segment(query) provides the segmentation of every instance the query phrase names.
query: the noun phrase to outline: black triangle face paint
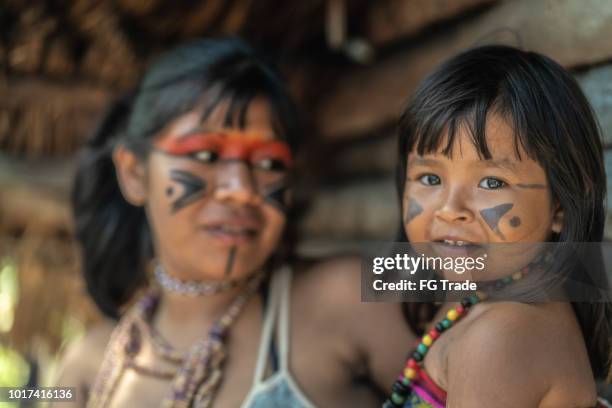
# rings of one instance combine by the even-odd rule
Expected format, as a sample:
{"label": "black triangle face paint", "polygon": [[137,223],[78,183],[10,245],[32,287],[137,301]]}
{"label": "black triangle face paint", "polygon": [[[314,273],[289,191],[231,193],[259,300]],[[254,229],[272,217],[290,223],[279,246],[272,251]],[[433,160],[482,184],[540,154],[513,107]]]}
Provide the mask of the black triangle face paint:
{"label": "black triangle face paint", "polygon": [[269,204],[277,209],[286,215],[288,204],[288,192],[289,188],[286,180],[283,180],[267,187],[269,191],[263,195],[265,201]]}
{"label": "black triangle face paint", "polygon": [[408,202],[408,209],[407,213],[405,217],[405,222],[408,223],[412,221],[417,216],[422,213],[423,209],[421,205],[412,198],[410,198]]}
{"label": "black triangle face paint", "polygon": [[505,203],[491,208],[480,210],[481,215],[487,224],[501,239],[505,240],[505,237],[499,228],[499,223],[502,217],[513,207],[513,203]]}
{"label": "black triangle face paint", "polygon": [[[205,180],[188,172],[180,170],[171,170],[170,179],[178,183],[182,186],[182,193],[172,204],[172,214],[203,197],[206,192],[206,184]],[[167,195],[171,195],[173,193],[173,189],[171,187],[167,189]]]}

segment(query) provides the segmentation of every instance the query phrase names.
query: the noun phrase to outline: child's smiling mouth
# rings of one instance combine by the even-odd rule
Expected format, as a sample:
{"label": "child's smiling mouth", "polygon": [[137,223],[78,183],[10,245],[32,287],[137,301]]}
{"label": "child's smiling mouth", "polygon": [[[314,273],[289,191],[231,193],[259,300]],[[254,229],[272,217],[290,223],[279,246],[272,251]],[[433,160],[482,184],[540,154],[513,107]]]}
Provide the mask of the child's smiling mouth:
{"label": "child's smiling mouth", "polygon": [[446,235],[442,236],[438,236],[433,239],[428,246],[432,248],[435,253],[440,256],[448,256],[452,257],[465,256],[472,256],[478,252],[482,252],[484,245],[482,244],[457,235]]}

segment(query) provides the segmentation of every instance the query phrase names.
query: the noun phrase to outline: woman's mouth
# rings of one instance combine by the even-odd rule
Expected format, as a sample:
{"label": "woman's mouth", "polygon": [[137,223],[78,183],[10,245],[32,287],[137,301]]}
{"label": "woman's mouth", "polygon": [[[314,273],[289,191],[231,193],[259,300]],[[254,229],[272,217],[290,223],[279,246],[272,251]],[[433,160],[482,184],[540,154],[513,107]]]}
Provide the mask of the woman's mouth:
{"label": "woman's mouth", "polygon": [[203,227],[204,232],[213,239],[224,245],[232,246],[252,242],[261,230],[250,223],[225,223],[221,222],[217,223],[209,224]]}

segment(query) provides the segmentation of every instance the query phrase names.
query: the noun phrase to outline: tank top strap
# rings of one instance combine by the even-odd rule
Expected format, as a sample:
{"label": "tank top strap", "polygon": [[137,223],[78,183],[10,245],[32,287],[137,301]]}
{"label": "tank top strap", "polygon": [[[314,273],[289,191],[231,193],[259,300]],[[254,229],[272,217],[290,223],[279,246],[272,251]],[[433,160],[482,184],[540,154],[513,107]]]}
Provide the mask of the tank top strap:
{"label": "tank top strap", "polygon": [[279,288],[281,275],[278,271],[273,273],[268,284],[269,288],[267,300],[268,304],[265,307],[265,311],[260,341],[258,351],[253,383],[255,385],[264,381],[265,372],[269,356],[276,321],[279,307]]}
{"label": "tank top strap", "polygon": [[287,373],[289,372],[290,324],[290,299],[292,272],[291,268],[289,266],[285,266],[280,272],[279,283],[279,295],[280,299],[279,308],[279,349],[280,371]]}

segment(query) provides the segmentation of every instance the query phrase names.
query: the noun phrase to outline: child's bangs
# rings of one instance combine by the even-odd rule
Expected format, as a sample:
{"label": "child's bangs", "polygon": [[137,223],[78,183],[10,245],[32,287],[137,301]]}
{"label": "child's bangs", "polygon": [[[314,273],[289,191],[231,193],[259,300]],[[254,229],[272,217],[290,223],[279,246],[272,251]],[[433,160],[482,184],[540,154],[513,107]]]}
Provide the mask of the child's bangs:
{"label": "child's bangs", "polygon": [[460,106],[444,106],[428,113],[418,112],[412,114],[412,130],[407,132],[408,136],[406,140],[406,152],[415,151],[420,155],[441,153],[449,158],[453,157],[456,138],[460,132],[467,132],[481,160],[489,160],[493,158],[487,142],[487,121],[494,115],[501,117],[513,131],[513,142],[516,158],[522,160],[521,150],[526,153],[529,158],[536,159],[536,147],[531,145],[528,135],[529,127],[527,116],[513,104],[510,98],[503,98],[497,97],[492,99],[482,98]]}

